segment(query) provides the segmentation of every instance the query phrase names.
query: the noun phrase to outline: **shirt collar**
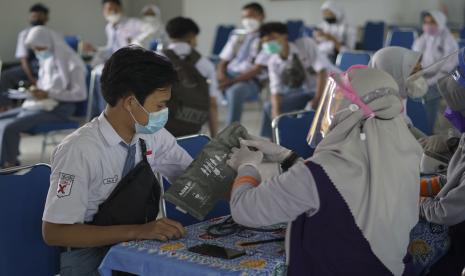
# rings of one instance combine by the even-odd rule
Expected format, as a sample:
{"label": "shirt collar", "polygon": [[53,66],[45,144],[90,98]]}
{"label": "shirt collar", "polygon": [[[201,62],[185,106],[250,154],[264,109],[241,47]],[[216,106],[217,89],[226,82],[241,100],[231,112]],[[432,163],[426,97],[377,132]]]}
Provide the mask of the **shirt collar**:
{"label": "shirt collar", "polygon": [[188,43],[184,42],[173,42],[168,45],[168,49],[169,49],[175,52],[176,55],[181,56],[185,56],[190,54],[192,50],[191,46]]}
{"label": "shirt collar", "polygon": [[118,134],[112,126],[107,119],[104,114],[104,112],[102,112],[98,118],[99,128],[100,131],[102,135],[108,144],[111,146],[118,145],[121,141],[125,142],[123,140]]}

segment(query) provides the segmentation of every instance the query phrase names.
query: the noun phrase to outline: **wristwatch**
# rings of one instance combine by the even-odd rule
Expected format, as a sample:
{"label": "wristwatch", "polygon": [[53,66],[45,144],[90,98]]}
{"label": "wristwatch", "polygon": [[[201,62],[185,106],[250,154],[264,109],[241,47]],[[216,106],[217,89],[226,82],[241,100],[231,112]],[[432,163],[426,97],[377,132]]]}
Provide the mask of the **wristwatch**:
{"label": "wristwatch", "polygon": [[298,154],[293,151],[291,151],[291,153],[282,161],[280,165],[283,172],[287,171],[290,167],[292,167],[294,164],[300,157]]}

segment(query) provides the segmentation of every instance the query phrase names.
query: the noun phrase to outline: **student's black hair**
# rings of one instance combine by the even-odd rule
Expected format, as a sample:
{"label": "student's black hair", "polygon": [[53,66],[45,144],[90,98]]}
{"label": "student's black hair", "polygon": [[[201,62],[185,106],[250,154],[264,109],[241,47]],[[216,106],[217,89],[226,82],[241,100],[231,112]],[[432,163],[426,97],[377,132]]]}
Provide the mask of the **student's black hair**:
{"label": "student's black hair", "polygon": [[122,6],[122,4],[121,0],[102,0],[102,5],[104,5],[106,3],[112,3],[116,4],[120,6]]}
{"label": "student's black hair", "polygon": [[36,3],[30,7],[29,12],[37,12],[42,13],[46,15],[50,14],[49,13],[49,11],[48,7],[41,3]]}
{"label": "student's black hair", "polygon": [[247,4],[242,7],[242,10],[250,9],[255,11],[259,13],[264,16],[265,16],[265,12],[263,6],[260,4],[256,2],[252,2]]}
{"label": "student's black hair", "polygon": [[262,25],[259,30],[260,37],[262,38],[262,37],[270,35],[272,33],[284,34],[288,34],[288,29],[286,24],[279,22],[270,22]]}
{"label": "student's black hair", "polygon": [[198,26],[192,19],[184,17],[176,17],[170,20],[169,20],[166,26],[166,30],[170,38],[177,39],[181,39],[186,38],[189,34],[198,35],[200,31],[200,30]]}
{"label": "student's black hair", "polygon": [[122,48],[115,52],[105,64],[101,78],[101,88],[103,97],[110,106],[115,106],[119,100],[133,94],[139,102],[143,105],[147,97],[157,89],[171,85],[177,81],[177,74],[172,64],[167,58],[138,46],[131,45]]}

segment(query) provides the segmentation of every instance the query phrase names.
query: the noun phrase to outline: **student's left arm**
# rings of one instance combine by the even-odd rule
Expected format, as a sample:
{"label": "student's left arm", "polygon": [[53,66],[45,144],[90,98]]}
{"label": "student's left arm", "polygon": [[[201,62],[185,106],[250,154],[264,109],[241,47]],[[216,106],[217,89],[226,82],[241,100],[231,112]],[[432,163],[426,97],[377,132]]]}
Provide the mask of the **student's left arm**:
{"label": "student's left arm", "polygon": [[61,85],[57,84],[57,86],[52,88],[46,92],[48,93],[48,97],[54,99],[58,101],[69,102],[76,102],[85,100],[87,96],[87,89],[85,77],[86,73],[85,68],[75,65],[71,65],[69,79],[69,83],[64,87]]}
{"label": "student's left arm", "polygon": [[182,148],[178,145],[176,140],[167,130],[163,128],[157,132],[155,136],[154,147],[153,151],[154,157],[153,163],[151,165],[155,171],[161,173],[165,177],[172,183],[181,175],[193,160],[191,156]]}

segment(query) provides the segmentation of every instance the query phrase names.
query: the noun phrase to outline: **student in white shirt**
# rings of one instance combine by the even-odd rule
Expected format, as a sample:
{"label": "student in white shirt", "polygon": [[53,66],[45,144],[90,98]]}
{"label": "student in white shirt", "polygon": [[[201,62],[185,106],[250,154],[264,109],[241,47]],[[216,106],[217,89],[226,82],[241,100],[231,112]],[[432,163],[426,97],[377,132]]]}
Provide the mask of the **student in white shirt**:
{"label": "student in white shirt", "polygon": [[265,13],[263,7],[257,3],[249,3],[242,8],[242,24],[244,29],[235,30],[229,38],[226,44],[220,54],[220,61],[218,65],[218,77],[220,89],[224,91],[228,104],[228,111],[227,124],[241,120],[243,105],[246,100],[258,95],[260,91],[260,81],[266,79],[266,75],[261,74],[267,63],[268,56],[260,52],[260,42],[258,30],[265,18]]}
{"label": "student in white shirt", "polygon": [[[166,105],[171,96],[171,85],[176,79],[176,74],[172,65],[166,58],[137,46],[123,47],[111,56],[105,65],[101,79],[103,96],[108,105],[102,114],[67,137],[53,152],[51,161],[52,169],[51,181],[43,216],[43,236],[47,244],[66,248],[66,252],[62,253],[60,275],[98,275],[97,269],[110,245],[125,241],[150,239],[167,240],[180,238],[186,233],[180,223],[165,218],[156,220],[158,211],[160,186],[154,179],[153,172],[159,172],[173,183],[192,161],[191,157],[177,144],[175,138],[163,128],[169,115]],[[132,187],[147,187],[158,190],[158,195],[146,193],[133,197],[133,203],[126,206],[115,206],[109,210],[102,207],[104,202],[108,204],[110,194],[117,194],[112,198],[134,195],[134,193],[125,193]],[[132,181],[139,176],[141,165],[145,169],[143,181]],[[138,223],[125,223],[124,214]],[[110,224],[100,223],[102,217],[108,216]],[[141,202],[145,204],[144,210],[134,208]],[[117,184],[119,189],[115,191]]]}
{"label": "student in white shirt", "polygon": [[132,43],[140,46],[150,50],[154,50],[156,49],[151,49],[152,43],[155,39],[157,42],[157,48],[160,49],[165,47],[169,44],[168,36],[165,31],[165,27],[162,21],[162,16],[161,11],[159,7],[153,4],[148,4],[141,10],[143,24],[144,23],[141,34],[132,40]]}
{"label": "student in white shirt", "polygon": [[9,167],[18,164],[20,134],[29,131],[38,125],[45,123],[58,123],[69,120],[76,109],[76,103],[85,100],[87,96],[87,90],[85,78],[86,74],[86,68],[82,60],[65,42],[61,35],[44,26],[34,26],[29,32],[25,40],[27,47],[35,51],[35,55],[39,60],[40,67],[36,86],[29,89],[32,96],[26,100],[20,108],[10,110],[0,114],[0,166]]}
{"label": "student in white shirt", "polygon": [[97,50],[91,45],[86,44],[84,48],[85,51],[96,51],[92,64],[94,66],[104,63],[112,54],[121,48],[127,46],[143,32],[144,28],[144,24],[140,19],[125,17],[121,0],[102,0],[103,8],[103,15],[106,21],[108,22],[105,28],[107,43],[105,47],[101,47]]}
{"label": "student in white shirt", "polygon": [[[412,47],[412,50],[422,53],[422,59],[421,63],[423,68],[433,64],[442,58],[458,50],[458,44],[453,36],[447,26],[447,17],[441,11],[433,10],[426,13],[423,19],[423,33],[420,37],[416,39]],[[447,74],[452,71],[457,64],[458,62],[446,64],[433,75],[425,76],[427,82],[429,86],[428,92],[424,98],[429,128],[433,130],[437,116],[440,99],[440,96],[436,85],[437,81]]]}
{"label": "student in white shirt", "polygon": [[39,65],[33,51],[28,48],[25,43],[25,40],[30,30],[33,26],[44,25],[47,23],[48,19],[49,10],[44,4],[38,3],[31,6],[29,10],[29,20],[30,26],[21,31],[18,35],[15,57],[20,60],[20,66],[15,66],[3,71],[0,78],[0,113],[4,107],[10,104],[7,98],[6,93],[9,89],[16,87],[21,80],[27,82],[31,85],[35,85],[37,81],[37,74],[39,69]]}
{"label": "student in white shirt", "polygon": [[272,22],[263,25],[260,29],[260,35],[263,45],[263,49],[267,54],[271,55],[268,63],[268,72],[270,80],[271,101],[265,104],[263,121],[261,135],[265,137],[271,137],[271,123],[272,119],[283,113],[304,109],[309,103],[313,109],[316,109],[326,83],[327,69],[334,70],[334,68],[324,54],[319,51],[315,42],[311,38],[305,37],[293,42],[288,42],[288,30],[285,24],[278,22]]}
{"label": "student in white shirt", "polygon": [[[184,59],[192,53],[197,45],[197,37],[200,31],[198,26],[191,18],[176,17],[167,22],[166,30],[170,38],[171,43],[168,45],[167,49],[174,51],[175,54]],[[212,137],[216,136],[218,129],[218,116],[217,99],[219,94],[217,78],[215,68],[212,62],[208,59],[204,57],[201,57],[195,65],[196,68],[201,75],[206,78],[209,85],[210,105],[209,116],[208,120],[210,133]]]}
{"label": "student in white shirt", "polygon": [[346,50],[350,50],[355,48],[357,36],[356,29],[348,24],[344,10],[337,2],[329,0],[323,3],[321,7],[322,14],[324,21],[318,25],[314,32],[314,36],[318,44],[318,49],[326,55],[327,55],[330,60],[335,61],[338,53]]}

